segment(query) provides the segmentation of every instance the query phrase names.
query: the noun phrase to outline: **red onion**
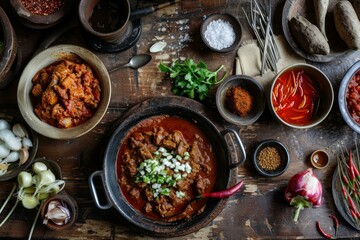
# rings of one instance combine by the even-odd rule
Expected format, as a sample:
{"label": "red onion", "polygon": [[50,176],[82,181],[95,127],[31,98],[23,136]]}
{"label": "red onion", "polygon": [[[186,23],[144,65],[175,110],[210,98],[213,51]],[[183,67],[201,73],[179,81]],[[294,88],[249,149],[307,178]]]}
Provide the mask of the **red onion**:
{"label": "red onion", "polygon": [[285,191],[285,199],[289,202],[291,206],[295,206],[296,210],[293,218],[294,222],[297,222],[299,214],[302,209],[312,206],[313,208],[321,206],[322,196],[322,186],[319,180],[313,173],[312,169],[310,168],[302,172],[297,173],[290,179],[287,187]]}

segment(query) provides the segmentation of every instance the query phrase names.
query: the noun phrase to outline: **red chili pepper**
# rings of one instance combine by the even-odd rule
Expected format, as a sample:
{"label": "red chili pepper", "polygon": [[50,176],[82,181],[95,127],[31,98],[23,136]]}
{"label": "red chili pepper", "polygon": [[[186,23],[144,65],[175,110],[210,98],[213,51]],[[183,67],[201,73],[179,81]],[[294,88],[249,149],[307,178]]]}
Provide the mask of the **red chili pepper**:
{"label": "red chili pepper", "polygon": [[350,148],[349,159],[349,165],[350,177],[351,181],[354,181],[355,177],[354,167],[352,159],[352,152]]}
{"label": "red chili pepper", "polygon": [[330,218],[332,218],[335,229],[335,237],[337,235],[337,231],[339,227],[339,222],[336,216],[334,215],[329,215]]}
{"label": "red chili pepper", "polygon": [[225,198],[230,196],[237,192],[242,186],[243,185],[243,181],[241,181],[232,187],[228,189],[216,192],[208,193],[204,193],[197,197],[200,198]]}
{"label": "red chili pepper", "polygon": [[353,161],[352,156],[352,151],[350,148],[349,157],[349,164],[352,166],[350,166],[354,172],[354,176],[358,178],[360,177],[359,171],[357,169]]}
{"label": "red chili pepper", "polygon": [[318,220],[316,223],[316,226],[318,230],[321,234],[322,236],[328,239],[333,239],[333,237],[329,234],[325,232],[324,231],[321,227],[320,223]]}

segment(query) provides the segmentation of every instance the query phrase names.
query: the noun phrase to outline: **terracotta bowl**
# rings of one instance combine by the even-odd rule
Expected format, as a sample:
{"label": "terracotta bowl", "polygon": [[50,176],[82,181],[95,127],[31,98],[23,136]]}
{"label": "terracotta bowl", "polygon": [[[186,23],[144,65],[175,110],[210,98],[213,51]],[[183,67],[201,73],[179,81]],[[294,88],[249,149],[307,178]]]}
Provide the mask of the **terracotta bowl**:
{"label": "terracotta bowl", "polygon": [[[313,127],[319,124],[327,117],[331,110],[333,104],[334,98],[334,94],[332,85],[330,81],[326,75],[319,69],[309,64],[303,63],[298,64],[294,64],[284,68],[277,74],[273,81],[269,92],[267,97],[268,103],[269,108],[274,117],[280,122],[290,127],[298,129],[304,129]],[[308,122],[304,124],[299,124],[287,121],[280,117],[276,111],[274,104],[272,100],[275,85],[279,78],[285,73],[293,70],[302,70],[313,80],[314,86],[318,89],[319,93],[319,101],[315,107],[313,108],[317,109],[314,114]],[[296,115],[295,118],[301,115]]]}
{"label": "terracotta bowl", "polygon": [[[98,5],[101,0],[82,0],[79,5],[78,10],[79,17],[81,24],[86,31],[92,35],[106,42],[115,42],[120,39],[126,31],[128,27],[128,23],[130,16],[130,4],[128,0],[118,1],[118,11],[117,16],[124,16],[124,23],[119,26],[115,30],[108,32],[102,32],[95,30],[91,24],[91,18],[94,11],[94,8]],[[115,7],[111,8],[115,10]]]}
{"label": "terracotta bowl", "polygon": [[0,6],[0,21],[1,27],[0,31],[2,32],[0,40],[3,44],[3,49],[0,54],[0,89],[4,87],[9,84],[12,79],[11,74],[12,76],[12,67],[14,62],[16,58],[17,52],[18,47],[15,32],[4,10]]}
{"label": "terracotta bowl", "polygon": [[[212,50],[216,52],[220,52],[223,53],[232,51],[236,49],[239,43],[242,36],[242,31],[241,26],[239,22],[234,16],[230,14],[225,13],[223,14],[213,14],[207,17],[202,23],[200,31],[201,37],[205,45]],[[235,33],[235,39],[234,43],[230,46],[225,48],[219,49],[213,47],[209,42],[205,36],[205,33],[210,23],[218,20],[222,20],[226,22],[230,23]]]}
{"label": "terracotta bowl", "polygon": [[[88,50],[78,46],[72,45],[58,45],[47,49],[35,56],[27,65],[22,73],[19,81],[17,93],[18,97],[18,103],[20,111],[28,125],[38,133],[44,136],[55,139],[71,139],[82,136],[90,131],[99,123],[106,112],[111,98],[111,81],[107,69],[99,58],[94,54]],[[57,128],[41,120],[34,112],[35,107],[32,102],[31,95],[31,91],[33,86],[32,79],[37,72],[55,62],[70,56],[75,57],[79,57],[91,66],[97,78],[99,79],[101,87],[101,98],[98,106],[93,116],[83,123],[75,127],[69,128]]]}
{"label": "terracotta bowl", "polygon": [[16,14],[19,19],[25,26],[36,29],[43,29],[51,27],[55,25],[60,22],[64,18],[71,8],[72,5],[74,1],[72,0],[63,0],[63,5],[57,10],[50,14],[44,15],[37,14],[33,12],[28,9],[22,4],[21,0],[10,0],[10,2]]}

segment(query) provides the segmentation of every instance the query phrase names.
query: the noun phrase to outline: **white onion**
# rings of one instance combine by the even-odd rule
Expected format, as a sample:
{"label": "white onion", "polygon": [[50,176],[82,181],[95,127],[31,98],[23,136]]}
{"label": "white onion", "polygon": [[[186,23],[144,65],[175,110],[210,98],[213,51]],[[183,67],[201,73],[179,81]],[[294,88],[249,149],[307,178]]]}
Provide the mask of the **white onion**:
{"label": "white onion", "polygon": [[1,163],[10,163],[15,162],[19,160],[19,152],[15,151],[11,152]]}
{"label": "white onion", "polygon": [[5,138],[5,142],[6,146],[10,148],[11,150],[16,151],[20,150],[22,146],[21,140],[15,137],[10,137],[6,139]]}
{"label": "white onion", "polygon": [[29,149],[30,147],[34,147],[33,146],[32,142],[30,138],[28,138],[26,137],[22,139],[22,144],[23,148]]}
{"label": "white onion", "polygon": [[5,146],[7,145],[3,144],[0,144],[0,158],[4,158],[8,156],[10,152],[10,149]]}
{"label": "white onion", "polygon": [[0,129],[10,129],[10,125],[6,120],[2,119],[0,119]]}
{"label": "white onion", "polygon": [[11,138],[15,138],[15,136],[11,130],[9,129],[1,129],[0,132],[0,139],[5,142],[6,142],[6,139]]}

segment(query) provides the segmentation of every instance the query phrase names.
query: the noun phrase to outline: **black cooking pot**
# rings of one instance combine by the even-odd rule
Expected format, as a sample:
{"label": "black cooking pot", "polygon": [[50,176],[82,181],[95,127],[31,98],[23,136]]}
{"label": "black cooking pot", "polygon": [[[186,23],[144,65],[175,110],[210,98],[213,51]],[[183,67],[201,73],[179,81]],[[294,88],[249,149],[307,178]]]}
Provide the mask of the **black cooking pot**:
{"label": "black cooking pot", "polygon": [[[92,196],[97,207],[101,209],[108,209],[113,206],[127,221],[131,225],[147,234],[155,236],[162,236],[171,237],[183,235],[196,231],[210,223],[222,210],[226,203],[227,199],[207,199],[205,210],[201,214],[194,216],[187,220],[182,220],[175,222],[165,222],[152,219],[145,216],[131,206],[127,201],[121,191],[117,181],[116,165],[117,155],[123,140],[129,130],[143,120],[153,116],[164,115],[177,116],[197,124],[211,142],[217,162],[217,177],[215,185],[215,191],[223,190],[234,184],[236,167],[244,163],[246,157],[243,145],[236,131],[230,129],[226,129],[215,121],[210,112],[201,104],[188,98],[178,97],[161,97],[148,100],[132,108],[122,117],[112,135],[106,148],[104,157],[103,170],[94,172],[89,178],[89,183]],[[108,202],[104,205],[100,204],[94,182],[94,177],[100,177],[103,183]],[[236,157],[237,161],[233,161],[232,150],[241,149],[241,157]],[[233,154],[237,156],[240,154]]]}

